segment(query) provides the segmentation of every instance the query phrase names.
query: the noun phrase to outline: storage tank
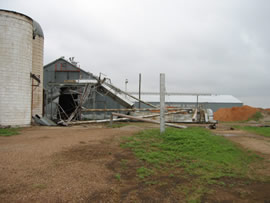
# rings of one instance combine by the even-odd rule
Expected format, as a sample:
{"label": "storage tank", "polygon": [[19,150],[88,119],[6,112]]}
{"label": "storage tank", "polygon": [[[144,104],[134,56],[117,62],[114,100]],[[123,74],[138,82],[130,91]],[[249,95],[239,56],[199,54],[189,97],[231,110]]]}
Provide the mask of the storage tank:
{"label": "storage tank", "polygon": [[40,83],[34,80],[32,80],[32,116],[36,115],[37,114],[41,116],[43,112],[43,55],[44,39],[44,35],[41,26],[35,21],[33,21],[33,38],[32,59],[32,73],[36,75],[40,80]]}
{"label": "storage tank", "polygon": [[[33,20],[29,17],[23,14],[12,11],[0,10],[0,88],[0,126],[26,126],[31,124],[31,112],[32,90],[32,79],[30,75],[36,65],[33,66],[33,63],[40,67],[40,62],[35,62],[40,59],[33,51],[33,47],[39,49],[41,42],[35,41],[33,33],[34,29],[33,24]],[[43,50],[42,52],[42,64],[43,62]],[[42,42],[42,51],[43,49],[43,39]],[[34,46],[37,42],[38,46]]]}

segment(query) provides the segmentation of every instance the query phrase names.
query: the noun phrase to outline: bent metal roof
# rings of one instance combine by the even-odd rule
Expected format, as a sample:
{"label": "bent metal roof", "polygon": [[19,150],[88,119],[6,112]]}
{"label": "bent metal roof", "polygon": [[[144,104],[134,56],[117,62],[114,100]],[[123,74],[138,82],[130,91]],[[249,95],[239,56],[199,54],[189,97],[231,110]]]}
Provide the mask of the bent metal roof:
{"label": "bent metal roof", "polygon": [[[125,106],[127,106],[132,107],[134,104],[134,102],[130,101],[127,96],[120,91],[116,87],[111,84],[105,82],[101,84],[101,87],[105,89],[109,94],[108,95]],[[74,80],[78,83],[92,83],[94,84],[98,82],[96,79],[91,79],[89,80],[85,79],[82,79],[78,80]]]}

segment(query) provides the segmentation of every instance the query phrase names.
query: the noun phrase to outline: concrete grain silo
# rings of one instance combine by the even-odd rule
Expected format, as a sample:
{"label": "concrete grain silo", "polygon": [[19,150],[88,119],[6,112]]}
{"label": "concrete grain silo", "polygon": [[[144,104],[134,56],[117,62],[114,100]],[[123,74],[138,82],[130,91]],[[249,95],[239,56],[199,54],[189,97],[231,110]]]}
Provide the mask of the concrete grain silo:
{"label": "concrete grain silo", "polygon": [[[39,88],[37,81],[33,82],[34,78],[30,77],[31,73],[41,73],[38,77],[42,77],[43,55],[43,35],[42,38],[42,43],[36,42],[37,36],[35,39],[33,20],[29,17],[23,14],[12,11],[0,10],[0,85],[0,126],[26,126],[31,124],[31,113],[32,99],[35,100],[35,87]],[[42,49],[41,53],[35,54],[36,46],[38,50]],[[42,64],[40,70],[41,71],[36,70],[39,65]],[[42,95],[40,107],[42,110]]]}
{"label": "concrete grain silo", "polygon": [[34,74],[40,79],[41,83],[39,84],[38,85],[36,81],[32,80],[33,85],[32,86],[32,116],[37,115],[35,114],[42,115],[43,99],[43,57],[44,41],[44,37],[42,29],[40,25],[35,21],[33,21],[33,30],[34,28],[33,37],[32,58],[32,73]]}

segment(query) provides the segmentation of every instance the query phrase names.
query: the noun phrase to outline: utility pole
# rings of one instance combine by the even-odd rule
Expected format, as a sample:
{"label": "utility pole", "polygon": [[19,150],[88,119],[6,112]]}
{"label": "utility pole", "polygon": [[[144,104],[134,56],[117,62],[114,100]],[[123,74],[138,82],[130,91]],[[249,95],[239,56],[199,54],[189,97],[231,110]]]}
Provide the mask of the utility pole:
{"label": "utility pole", "polygon": [[125,92],[127,92],[127,88],[128,80],[127,78],[125,81]]}
{"label": "utility pole", "polygon": [[141,73],[139,73],[139,110],[141,107],[141,101],[140,103],[141,99]]}
{"label": "utility pole", "polygon": [[[127,92],[127,88],[128,80],[127,78],[125,81],[125,92]],[[125,98],[127,98],[127,95],[125,93]]]}
{"label": "utility pole", "polygon": [[165,75],[164,73],[160,73],[160,134],[162,134],[165,130]]}

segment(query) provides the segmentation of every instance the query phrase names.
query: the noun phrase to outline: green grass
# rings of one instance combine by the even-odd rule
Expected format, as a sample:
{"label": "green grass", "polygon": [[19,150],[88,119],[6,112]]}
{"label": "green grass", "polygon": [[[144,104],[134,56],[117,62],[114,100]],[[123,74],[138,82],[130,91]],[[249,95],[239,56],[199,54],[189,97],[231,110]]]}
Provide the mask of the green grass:
{"label": "green grass", "polygon": [[142,161],[142,166],[137,169],[137,176],[141,179],[149,179],[151,176],[156,177],[160,174],[168,173],[167,174],[169,178],[173,172],[173,177],[177,177],[177,171],[181,171],[179,174],[183,177],[187,177],[187,179],[192,180],[193,184],[198,186],[200,190],[194,190],[194,195],[190,196],[200,196],[206,191],[205,186],[212,184],[225,185],[221,178],[228,177],[244,178],[248,177],[249,171],[249,164],[256,160],[259,160],[256,155],[242,150],[223,137],[213,135],[209,130],[201,128],[175,129],[171,128],[167,128],[164,134],[160,135],[159,129],[146,130],[141,132],[134,136],[126,138],[122,146],[123,147],[132,149],[138,159]]}
{"label": "green grass", "polygon": [[142,166],[143,167],[138,168],[137,171],[138,177],[142,179],[148,176],[149,176],[154,172],[150,169],[146,168]]}
{"label": "green grass", "polygon": [[270,137],[270,127],[263,127],[247,126],[235,126],[236,128],[244,130],[260,135],[267,137]]}
{"label": "green grass", "polygon": [[121,180],[121,176],[118,172],[116,175],[115,173],[115,177],[119,182]]}
{"label": "green grass", "polygon": [[234,144],[222,137],[212,135],[210,131],[200,128],[190,128],[181,130],[169,128],[161,136],[158,129],[147,130],[140,133],[135,136],[129,138],[129,140],[122,146],[131,148],[139,159],[155,167],[158,167],[165,164],[171,164],[177,167],[183,167],[191,174],[201,175],[206,176],[207,179],[218,178],[224,176],[234,176],[243,175],[247,168],[247,164],[254,159],[254,155],[249,155],[238,148]]}
{"label": "green grass", "polygon": [[0,129],[0,136],[5,136],[6,137],[14,135],[18,135],[19,133],[19,128],[6,128],[4,129]]}

